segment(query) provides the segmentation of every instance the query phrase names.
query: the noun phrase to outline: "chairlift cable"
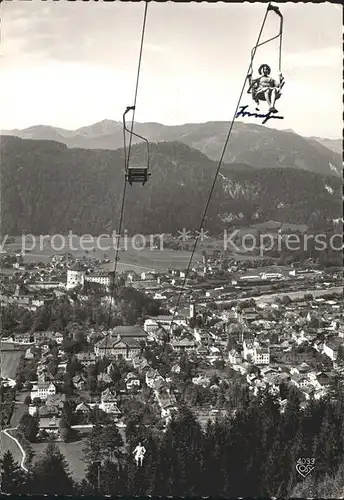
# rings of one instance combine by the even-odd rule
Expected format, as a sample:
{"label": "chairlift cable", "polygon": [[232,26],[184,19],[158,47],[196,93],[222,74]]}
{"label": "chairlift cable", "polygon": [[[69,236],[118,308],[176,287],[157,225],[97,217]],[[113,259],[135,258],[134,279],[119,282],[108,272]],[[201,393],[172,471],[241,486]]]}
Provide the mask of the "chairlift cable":
{"label": "chairlift cable", "polygon": [[[115,261],[112,276],[112,286],[110,298],[107,328],[110,328],[112,305],[115,294],[115,285],[119,248],[121,234],[124,210],[126,193],[127,182],[125,178],[124,182],[120,215],[117,235],[118,241],[116,245]],[[134,117],[137,99],[139,80],[144,40],[144,35],[146,27],[146,23],[148,4],[146,1],[145,5],[144,16],[142,28],[140,47],[139,60],[138,64],[136,81],[133,111],[134,112],[131,126],[131,133],[134,125]],[[129,163],[132,134],[130,134],[130,139],[128,152],[128,156],[126,152],[126,143],[125,130],[123,130],[124,140],[124,150],[125,172],[125,176]],[[109,332],[105,336],[105,349],[104,358],[106,355],[108,344]]]}
{"label": "chairlift cable", "polygon": [[240,104],[246,85],[247,80],[251,70],[253,62],[263,31],[269,11],[276,9],[271,9],[271,2],[269,2],[260,30],[256,43],[251,53],[251,60],[244,81],[236,107],[232,121],[231,121],[228,133],[216,171],[214,179],[210,190],[198,233],[195,241],[182,286],[174,310],[170,327],[172,332],[173,325],[184,289],[191,266],[193,257],[195,253],[200,235],[202,232],[203,226],[213,193],[219,173],[224,157],[231,134],[236,117]]}
{"label": "chairlift cable", "polygon": [[128,151],[127,162],[127,167],[129,166],[131,149],[132,141],[133,131],[135,116],[137,97],[138,91],[139,79],[141,67],[143,48],[145,31],[146,27],[147,12],[148,8],[148,3],[146,0],[145,5],[143,23],[142,29],[139,58],[137,75],[135,91],[134,99],[133,112],[133,116],[131,126],[131,130],[130,134]]}

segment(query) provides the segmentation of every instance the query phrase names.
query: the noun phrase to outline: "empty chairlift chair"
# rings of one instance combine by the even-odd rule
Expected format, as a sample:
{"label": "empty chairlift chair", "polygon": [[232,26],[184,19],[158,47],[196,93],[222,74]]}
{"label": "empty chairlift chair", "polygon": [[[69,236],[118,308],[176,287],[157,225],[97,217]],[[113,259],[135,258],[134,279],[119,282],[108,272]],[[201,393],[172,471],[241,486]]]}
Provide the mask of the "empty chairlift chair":
{"label": "empty chairlift chair", "polygon": [[[132,106],[128,107],[123,115],[123,122],[124,144],[125,166],[125,177],[127,182],[131,185],[134,183],[140,183],[143,185],[147,182],[149,177],[151,174],[149,170],[149,143],[147,139],[129,130],[126,125],[125,116],[128,111],[136,109]],[[130,161],[129,154],[127,157],[125,134],[126,132],[138,138],[143,140],[146,144],[147,148],[147,159],[144,166],[135,167],[130,165]]]}

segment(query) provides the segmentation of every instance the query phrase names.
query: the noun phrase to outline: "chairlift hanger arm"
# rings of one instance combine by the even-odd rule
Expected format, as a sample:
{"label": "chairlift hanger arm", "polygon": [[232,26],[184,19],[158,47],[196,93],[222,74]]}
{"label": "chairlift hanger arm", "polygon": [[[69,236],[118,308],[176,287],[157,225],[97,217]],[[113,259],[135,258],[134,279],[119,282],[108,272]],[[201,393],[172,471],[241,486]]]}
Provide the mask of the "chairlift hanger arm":
{"label": "chairlift hanger arm", "polygon": [[281,32],[279,32],[278,35],[275,36],[261,43],[254,47],[251,51],[251,55],[253,55],[255,49],[261,46],[274,40],[275,39],[279,38],[281,34]]}
{"label": "chairlift hanger arm", "polygon": [[141,139],[146,143],[147,147],[148,159],[147,158],[148,170],[149,168],[149,142],[147,139],[140,135],[127,128],[126,123],[125,116],[129,111],[133,111],[135,110],[135,106],[128,106],[123,114],[123,126],[125,131],[129,133],[129,134]]}
{"label": "chairlift hanger arm", "polygon": [[283,16],[281,12],[280,11],[278,6],[275,6],[270,4],[269,3],[267,11],[268,9],[268,11],[272,10],[273,11],[283,19]]}
{"label": "chairlift hanger arm", "polygon": [[123,123],[125,131],[126,131],[130,134],[135,136],[141,139],[146,142],[147,146],[148,148],[149,146],[149,142],[147,139],[132,131],[127,128],[125,118],[125,114],[129,111],[135,108],[133,107],[128,107],[126,111],[123,115]]}
{"label": "chairlift hanger arm", "polygon": [[280,22],[279,31],[277,35],[255,45],[251,51],[251,65],[250,70],[251,70],[255,53],[257,49],[257,48],[278,38],[280,38],[279,60],[279,70],[281,73],[281,47],[282,43],[283,23],[283,16],[279,9],[279,8],[280,7],[269,4],[267,8],[267,12],[273,11],[274,12],[280,17]]}

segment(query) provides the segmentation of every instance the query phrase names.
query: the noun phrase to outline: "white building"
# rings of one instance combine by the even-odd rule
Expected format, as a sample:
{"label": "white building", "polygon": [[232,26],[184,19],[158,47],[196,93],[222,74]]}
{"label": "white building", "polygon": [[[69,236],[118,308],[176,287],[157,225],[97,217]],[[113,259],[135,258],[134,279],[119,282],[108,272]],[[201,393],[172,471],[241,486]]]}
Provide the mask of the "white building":
{"label": "white building", "polygon": [[[145,321],[144,326],[144,330],[148,333],[150,333],[157,330],[162,327],[168,330],[170,329],[173,317],[173,315],[160,315],[158,316],[149,318]],[[184,324],[185,320],[175,318],[174,320],[174,324],[177,325]]]}
{"label": "white building", "polygon": [[16,385],[16,381],[13,379],[6,377],[5,378],[1,377],[1,386],[6,387],[14,387]]}
{"label": "white building", "polygon": [[38,412],[38,407],[36,406],[31,404],[30,406],[29,404],[28,411],[31,416],[35,416]]}
{"label": "white building", "polygon": [[257,348],[257,346],[254,350],[254,354],[253,358],[254,360],[254,364],[258,365],[262,365],[262,364],[266,365],[270,363],[270,352],[269,348]]}
{"label": "white building", "polygon": [[129,373],[125,379],[126,385],[127,390],[131,390],[134,387],[140,388],[141,382],[139,378],[134,374],[133,373]]}
{"label": "white building", "polygon": [[336,361],[338,356],[338,346],[332,342],[330,341],[324,343],[323,352],[325,354],[333,361]]}
{"label": "white building", "polygon": [[149,334],[158,331],[160,327],[158,323],[154,320],[150,318],[149,318],[145,320],[144,325],[144,330]]}
{"label": "white building", "polygon": [[51,382],[39,382],[38,384],[34,385],[32,390],[30,394],[32,400],[35,398],[39,398],[42,400],[46,400],[49,395],[55,395],[56,393],[56,386]]}
{"label": "white building", "polygon": [[283,278],[283,275],[280,273],[261,273],[261,279],[264,280],[278,280]]}
{"label": "white building", "polygon": [[154,273],[150,272],[142,272],[141,275],[141,280],[153,280],[155,277]]}
{"label": "white building", "polygon": [[194,328],[193,331],[193,335],[196,341],[200,343],[202,342],[202,332],[203,334],[202,330],[198,329],[199,328]]}
{"label": "white building", "polygon": [[58,333],[58,332],[54,334],[54,339],[57,343],[58,344],[62,344],[64,338],[62,333]]}
{"label": "white building", "polygon": [[103,274],[89,274],[85,276],[85,282],[93,283],[97,283],[106,287],[109,287],[111,283],[111,276],[107,273]]}
{"label": "white building", "polygon": [[118,417],[120,415],[120,411],[118,408],[117,403],[118,405],[118,400],[117,395],[110,390],[111,389],[107,389],[101,393],[101,403],[99,406],[100,409],[107,413],[109,413],[113,414]]}
{"label": "white building", "polygon": [[72,270],[68,270],[67,273],[67,280],[66,289],[72,289],[78,286],[84,287],[85,276],[85,272],[84,271]]}
{"label": "white building", "polygon": [[241,354],[237,353],[239,352],[235,350],[237,349],[231,349],[228,354],[228,358],[229,362],[233,364],[237,364],[242,362],[242,358]]}
{"label": "white building", "polygon": [[178,340],[176,339],[172,340],[171,345],[173,349],[179,352],[182,351],[190,351],[195,350],[197,346],[196,345],[195,341],[186,339],[187,338],[185,338]]}
{"label": "white building", "polygon": [[190,303],[190,307],[189,316],[191,318],[195,318],[196,316],[196,304],[194,303]]}
{"label": "white building", "polygon": [[254,358],[254,354],[255,346],[253,342],[254,341],[248,341],[244,340],[243,343],[243,357],[246,361],[248,357]]}
{"label": "white building", "polygon": [[254,281],[262,279],[260,275],[244,275],[239,278],[239,281]]}

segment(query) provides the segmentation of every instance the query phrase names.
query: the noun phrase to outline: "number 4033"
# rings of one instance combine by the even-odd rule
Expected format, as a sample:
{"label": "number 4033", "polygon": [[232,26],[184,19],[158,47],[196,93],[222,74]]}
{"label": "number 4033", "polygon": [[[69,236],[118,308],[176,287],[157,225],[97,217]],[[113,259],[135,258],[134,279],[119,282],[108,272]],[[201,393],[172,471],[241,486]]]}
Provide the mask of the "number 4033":
{"label": "number 4033", "polygon": [[315,459],[313,458],[299,458],[297,462],[297,463],[302,464],[312,464],[312,466],[315,462]]}

